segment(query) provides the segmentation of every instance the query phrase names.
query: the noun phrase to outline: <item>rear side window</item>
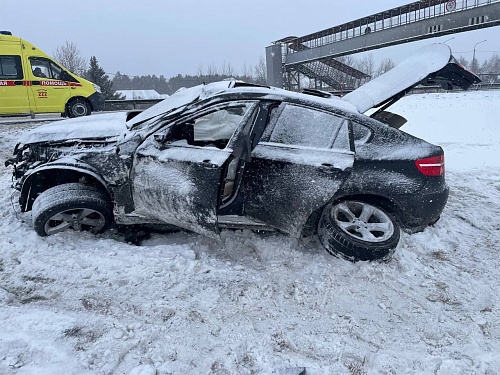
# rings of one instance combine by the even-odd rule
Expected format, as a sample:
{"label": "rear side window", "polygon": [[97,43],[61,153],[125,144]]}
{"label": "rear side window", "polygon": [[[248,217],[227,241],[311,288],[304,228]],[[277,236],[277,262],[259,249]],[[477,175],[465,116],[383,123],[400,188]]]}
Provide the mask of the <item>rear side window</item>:
{"label": "rear side window", "polygon": [[341,137],[347,137],[347,132],[339,132],[342,128],[347,129],[347,120],[333,114],[313,109],[288,104],[283,109],[278,118],[270,135],[269,142],[318,148],[329,148],[341,146],[341,148],[346,148],[348,144],[347,138],[345,142],[341,140],[336,142],[337,136],[341,133]]}
{"label": "rear side window", "polygon": [[3,55],[5,56],[0,56],[0,79],[6,80],[10,80],[23,79],[23,76],[20,56],[7,56]]}

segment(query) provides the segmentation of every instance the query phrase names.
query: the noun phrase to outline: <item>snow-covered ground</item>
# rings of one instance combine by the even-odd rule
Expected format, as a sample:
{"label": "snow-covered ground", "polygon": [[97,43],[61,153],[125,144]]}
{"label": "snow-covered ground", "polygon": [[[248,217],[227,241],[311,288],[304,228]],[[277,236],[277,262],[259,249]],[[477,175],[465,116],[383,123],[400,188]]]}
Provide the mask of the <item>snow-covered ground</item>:
{"label": "snow-covered ground", "polygon": [[[156,234],[139,246],[125,243],[118,233],[108,232],[97,238],[87,233],[64,233],[46,238],[38,237],[30,227],[17,219],[11,208],[10,169],[0,168],[0,374],[128,374],[133,375],[174,374],[292,374],[304,366],[307,374],[500,374],[500,92],[470,92],[464,93],[414,95],[404,98],[391,109],[407,117],[410,123],[401,128],[443,146],[447,157],[447,180],[451,189],[449,201],[441,220],[436,225],[412,236],[404,233],[393,260],[387,263],[351,263],[329,256],[315,238],[298,241],[275,233],[263,235],[247,232],[224,232],[221,243],[192,233]],[[0,158],[3,164],[20,134],[20,125],[0,125]]]}

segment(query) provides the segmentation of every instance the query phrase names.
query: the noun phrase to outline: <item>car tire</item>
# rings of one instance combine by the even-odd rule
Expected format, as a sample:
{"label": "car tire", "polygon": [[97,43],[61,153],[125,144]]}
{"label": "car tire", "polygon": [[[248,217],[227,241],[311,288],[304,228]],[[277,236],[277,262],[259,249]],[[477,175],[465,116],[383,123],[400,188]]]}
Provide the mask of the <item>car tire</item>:
{"label": "car tire", "polygon": [[75,99],[68,103],[67,111],[68,115],[70,118],[86,116],[91,114],[91,108],[87,101],[83,99]]}
{"label": "car tire", "polygon": [[360,261],[387,260],[393,253],[399,242],[400,236],[400,228],[390,214],[379,207],[370,203],[354,200],[345,200],[325,206],[318,224],[318,237],[326,249],[330,254],[353,262]]}
{"label": "car tire", "polygon": [[40,194],[36,199],[33,205],[32,212],[32,220],[35,231],[41,236],[46,236],[61,232],[70,229],[81,231],[89,231],[96,234],[104,231],[113,222],[112,207],[106,195],[101,191],[91,186],[78,183],[69,183],[56,186],[48,189]]}

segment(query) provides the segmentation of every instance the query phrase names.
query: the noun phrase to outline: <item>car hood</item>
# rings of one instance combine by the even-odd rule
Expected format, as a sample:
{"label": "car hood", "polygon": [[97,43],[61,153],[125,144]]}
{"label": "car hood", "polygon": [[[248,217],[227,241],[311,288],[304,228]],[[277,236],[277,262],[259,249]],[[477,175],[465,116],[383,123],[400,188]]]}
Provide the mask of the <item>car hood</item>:
{"label": "car hood", "polygon": [[127,122],[127,128],[131,129],[142,123],[154,118],[174,112],[185,107],[191,103],[227,89],[234,86],[235,81],[222,81],[213,83],[200,85],[185,89],[186,88],[180,89],[174,93],[174,94],[153,106],[145,110]]}
{"label": "car hood", "polygon": [[42,125],[23,134],[18,142],[23,144],[27,144],[43,142],[52,142],[78,140],[91,140],[106,139],[111,140],[116,139],[125,132],[127,132],[126,124],[127,112],[122,112],[118,113],[111,113],[88,116],[58,121]]}
{"label": "car hood", "polygon": [[354,105],[361,114],[372,108],[376,108],[386,104],[390,105],[402,97],[414,87],[420,84],[425,85],[440,85],[447,89],[458,87],[462,89],[467,89],[473,84],[482,82],[477,76],[460,65],[452,55],[450,47],[444,44],[431,44],[418,49],[409,57],[387,72],[361,86],[357,89],[345,95],[343,99]]}

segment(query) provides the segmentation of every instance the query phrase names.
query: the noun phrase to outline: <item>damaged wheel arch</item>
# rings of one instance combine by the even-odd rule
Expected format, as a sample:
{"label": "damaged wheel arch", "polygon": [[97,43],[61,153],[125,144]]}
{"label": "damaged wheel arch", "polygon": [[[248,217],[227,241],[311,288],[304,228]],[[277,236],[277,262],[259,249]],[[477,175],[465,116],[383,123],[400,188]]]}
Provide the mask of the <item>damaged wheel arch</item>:
{"label": "damaged wheel arch", "polygon": [[100,189],[89,185],[78,183],[65,183],[67,184],[58,185],[46,190],[38,196],[33,205],[33,226],[36,232],[41,236],[45,236],[50,235],[70,229],[78,231],[89,231],[95,234],[100,233],[110,226],[113,220],[112,208],[112,204],[108,196]]}
{"label": "damaged wheel arch", "polygon": [[111,197],[112,193],[104,179],[90,166],[74,160],[74,165],[55,163],[49,163],[34,169],[30,173],[25,175],[25,178],[22,183],[20,199],[20,204],[22,212],[31,210],[34,200],[43,192],[50,188],[67,183],[78,182],[93,186],[101,190]]}

